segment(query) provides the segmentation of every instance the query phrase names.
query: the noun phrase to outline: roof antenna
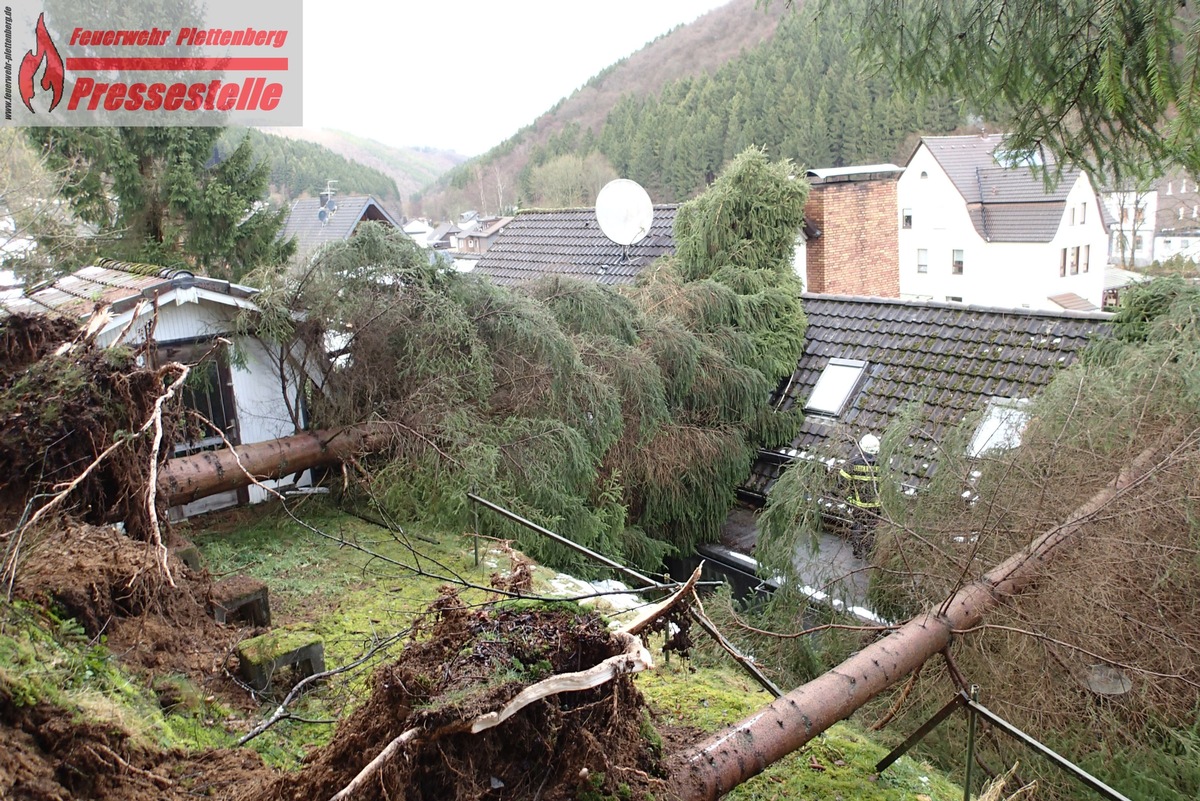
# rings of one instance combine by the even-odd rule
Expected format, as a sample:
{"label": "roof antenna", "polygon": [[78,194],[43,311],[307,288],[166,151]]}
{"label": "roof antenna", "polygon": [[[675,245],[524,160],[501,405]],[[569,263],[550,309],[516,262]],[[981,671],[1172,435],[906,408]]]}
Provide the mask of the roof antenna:
{"label": "roof antenna", "polygon": [[338,181],[336,180],[327,180],[327,185],[324,191],[319,194],[320,206],[318,213],[318,219],[323,224],[327,223],[329,217],[335,213],[337,209],[337,205],[333,198],[336,193],[334,186]]}

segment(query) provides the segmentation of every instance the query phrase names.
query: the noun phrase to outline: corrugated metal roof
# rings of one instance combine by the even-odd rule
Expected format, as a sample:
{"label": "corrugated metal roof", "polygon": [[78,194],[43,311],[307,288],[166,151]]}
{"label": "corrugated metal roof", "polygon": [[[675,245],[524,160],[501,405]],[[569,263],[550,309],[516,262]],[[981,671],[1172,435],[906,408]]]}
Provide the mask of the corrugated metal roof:
{"label": "corrugated metal roof", "polygon": [[330,242],[343,241],[350,237],[360,222],[364,220],[375,220],[387,223],[399,229],[399,223],[383,205],[372,196],[337,196],[335,200],[338,209],[323,222],[318,218],[322,202],[317,198],[303,198],[295,201],[292,205],[280,238],[285,240],[295,237],[298,254],[305,255]]}
{"label": "corrugated metal roof", "polygon": [[120,313],[143,299],[152,299],[170,290],[192,286],[240,298],[248,298],[257,293],[255,289],[221,280],[199,276],[187,271],[142,264],[102,260],[95,265],[87,266],[73,273],[59,278],[48,284],[32,287],[20,296],[0,298],[0,316],[19,313],[32,314],[55,313],[77,318],[87,317],[99,307],[109,306],[114,314]]}
{"label": "corrugated metal roof", "polygon": [[517,284],[547,276],[565,276],[607,284],[630,284],[640,271],[658,258],[674,252],[673,224],[678,205],[655,205],[651,231],[645,238],[626,249],[608,239],[600,229],[593,208],[546,211],[526,211],[518,213],[504,228],[473,271],[500,285]]}
{"label": "corrugated metal roof", "polygon": [[[808,415],[798,436],[785,450],[845,458],[863,433],[881,434],[905,405],[917,401],[925,424],[916,435],[916,457],[901,469],[910,485],[919,486],[935,472],[937,447],[947,432],[972,412],[983,411],[989,398],[1029,398],[1035,396],[1060,370],[1073,362],[1091,338],[1108,335],[1110,315],[1097,312],[1046,312],[874,298],[804,294],[804,307],[808,320],[805,350],[792,377],[782,385],[770,402],[783,411],[806,402],[826,365],[833,357],[867,362],[861,386],[837,420]],[[765,496],[789,459],[777,454],[760,456],[744,489]]]}

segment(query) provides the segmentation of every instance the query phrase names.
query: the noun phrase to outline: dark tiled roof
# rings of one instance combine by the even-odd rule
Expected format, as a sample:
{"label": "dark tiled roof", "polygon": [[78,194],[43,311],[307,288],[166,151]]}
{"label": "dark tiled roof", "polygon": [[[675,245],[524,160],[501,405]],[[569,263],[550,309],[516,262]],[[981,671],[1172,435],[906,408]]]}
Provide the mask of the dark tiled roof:
{"label": "dark tiled roof", "polygon": [[196,287],[238,298],[248,298],[257,293],[255,289],[221,280],[197,276],[187,271],[164,268],[159,266],[102,260],[96,265],[88,266],[15,297],[0,298],[0,316],[19,313],[32,314],[55,313],[77,318],[86,317],[99,307],[110,306],[112,313],[120,313],[143,299],[153,299],[158,295],[176,288]]}
{"label": "dark tiled roof", "polygon": [[1030,311],[887,299],[804,294],[804,306],[808,321],[806,348],[791,379],[772,397],[772,404],[785,410],[805,403],[831,357],[867,361],[864,379],[838,420],[809,414],[797,439],[781,452],[764,453],[757,461],[744,489],[764,496],[781,471],[788,450],[825,457],[848,457],[854,442],[865,433],[881,434],[908,402],[919,401],[924,425],[915,438],[917,460],[902,467],[909,485],[918,486],[936,470],[936,447],[948,430],[972,412],[982,411],[990,398],[1027,398],[1035,396],[1059,370],[1072,363],[1093,335],[1107,335],[1109,314]]}
{"label": "dark tiled roof", "polygon": [[293,203],[287,220],[280,237],[285,240],[295,236],[298,254],[304,255],[312,252],[324,244],[348,239],[363,219],[385,222],[400,229],[399,223],[378,200],[370,196],[338,196],[336,200],[337,210],[323,224],[317,216],[322,204],[318,198],[302,198]]}
{"label": "dark tiled roof", "polygon": [[977,231],[987,241],[1010,242],[1048,242],[1052,240],[1058,229],[1066,204],[1062,202],[1045,203],[1000,203],[976,204],[968,207],[968,211]]}
{"label": "dark tiled roof", "polygon": [[1040,175],[1027,166],[1006,167],[997,163],[993,154],[1005,142],[1002,134],[982,136],[925,137],[921,140],[945,171],[966,203],[976,230],[986,241],[1009,242],[1049,242],[1057,231],[1065,209],[1066,198],[1081,173],[1077,168],[1067,168],[1055,188],[1047,190]]}
{"label": "dark tiled roof", "polygon": [[497,284],[512,285],[552,275],[591,280],[604,284],[630,284],[640,271],[658,258],[674,252],[673,225],[678,205],[655,205],[650,234],[623,253],[624,248],[608,239],[599,228],[594,208],[520,212],[508,223],[474,270]]}

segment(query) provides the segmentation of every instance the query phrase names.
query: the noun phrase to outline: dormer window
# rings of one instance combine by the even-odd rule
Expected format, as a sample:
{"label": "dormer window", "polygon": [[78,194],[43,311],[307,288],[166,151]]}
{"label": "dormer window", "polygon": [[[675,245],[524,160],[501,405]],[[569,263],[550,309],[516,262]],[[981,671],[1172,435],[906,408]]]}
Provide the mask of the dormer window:
{"label": "dormer window", "polygon": [[1023,432],[1030,416],[1028,398],[991,398],[989,402],[983,419],[980,423],[969,446],[969,455],[974,459],[993,451],[1011,449],[1020,446]]}
{"label": "dormer window", "polygon": [[836,358],[831,358],[818,379],[804,408],[805,413],[837,418],[841,415],[848,402],[860,386],[867,365],[865,361]]}

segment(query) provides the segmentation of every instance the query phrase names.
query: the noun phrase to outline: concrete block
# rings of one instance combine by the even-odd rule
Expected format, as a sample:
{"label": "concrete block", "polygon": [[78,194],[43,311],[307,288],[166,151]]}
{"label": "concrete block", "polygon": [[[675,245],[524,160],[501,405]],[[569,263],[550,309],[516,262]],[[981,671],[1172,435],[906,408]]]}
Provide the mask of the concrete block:
{"label": "concrete block", "polygon": [[241,675],[255,690],[266,690],[270,685],[273,677],[280,671],[289,667],[296,667],[301,678],[325,671],[323,643],[319,636],[301,627],[284,627],[242,642],[237,647]]}
{"label": "concrete block", "polygon": [[231,620],[242,619],[254,626],[266,627],[270,625],[270,610],[267,586],[261,581],[246,576],[232,576],[214,584],[212,590],[211,610],[215,620],[223,625]]}
{"label": "concrete block", "polygon": [[181,540],[178,544],[170,548],[170,553],[180,560],[193,572],[198,573],[202,571],[202,563],[199,549],[189,540]]}

